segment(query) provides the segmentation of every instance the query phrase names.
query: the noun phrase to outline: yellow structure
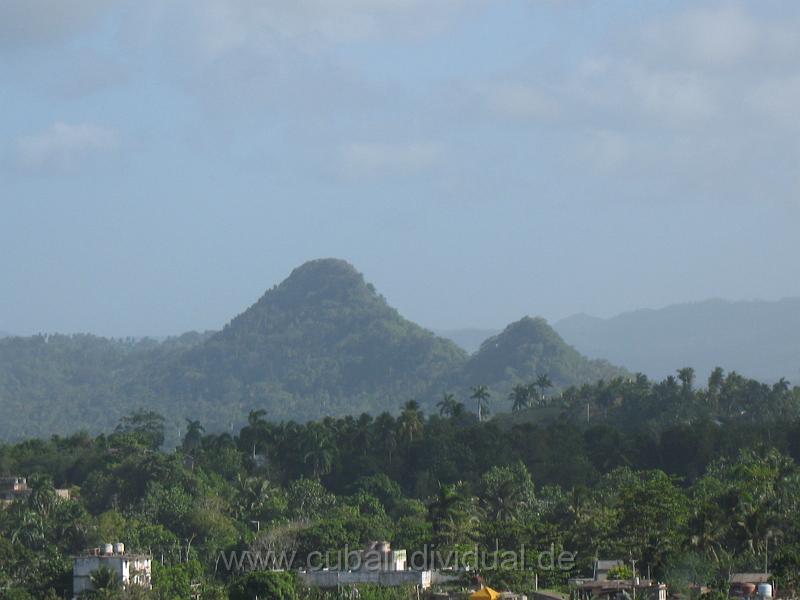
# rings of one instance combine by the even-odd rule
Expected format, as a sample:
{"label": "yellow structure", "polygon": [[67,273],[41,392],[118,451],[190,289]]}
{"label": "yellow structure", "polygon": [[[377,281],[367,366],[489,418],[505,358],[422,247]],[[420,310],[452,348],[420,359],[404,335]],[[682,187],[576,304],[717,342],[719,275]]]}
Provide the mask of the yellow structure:
{"label": "yellow structure", "polygon": [[498,600],[500,597],[500,593],[491,588],[487,587],[484,587],[470,595],[470,600]]}

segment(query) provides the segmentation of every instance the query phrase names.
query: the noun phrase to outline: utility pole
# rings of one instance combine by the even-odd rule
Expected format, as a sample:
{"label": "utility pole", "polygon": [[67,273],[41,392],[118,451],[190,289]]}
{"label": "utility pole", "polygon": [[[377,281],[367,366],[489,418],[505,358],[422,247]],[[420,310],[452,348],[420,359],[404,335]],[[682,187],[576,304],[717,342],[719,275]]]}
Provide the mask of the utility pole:
{"label": "utility pole", "polygon": [[636,577],[635,564],[638,560],[631,558],[632,570],[632,600],[636,600]]}

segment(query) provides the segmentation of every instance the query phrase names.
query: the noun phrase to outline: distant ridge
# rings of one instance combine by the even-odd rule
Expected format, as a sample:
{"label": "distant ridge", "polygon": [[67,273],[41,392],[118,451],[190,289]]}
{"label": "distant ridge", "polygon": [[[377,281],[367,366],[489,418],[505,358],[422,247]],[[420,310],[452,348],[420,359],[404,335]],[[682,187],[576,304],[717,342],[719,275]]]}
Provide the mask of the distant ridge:
{"label": "distant ridge", "polygon": [[690,366],[696,369],[699,377],[705,378],[715,366],[737,371],[746,376],[770,382],[783,377],[800,384],[800,298],[788,298],[778,301],[747,301],[733,302],[717,299],[694,303],[676,304],[660,309],[647,309],[623,313],[608,320],[579,314],[557,322],[554,327],[569,343],[588,356],[601,357],[658,379],[674,373],[677,366]]}
{"label": "distant ridge", "polygon": [[112,340],[89,335],[16,337],[0,340],[0,440],[85,430],[110,430],[121,417],[136,409],[153,410],[165,415],[172,436],[177,436],[187,417],[200,420],[209,431],[228,430],[245,421],[250,410],[264,410],[268,419],[300,421],[348,414],[397,412],[407,400],[416,399],[427,413],[434,412],[442,393],[450,390],[467,403],[470,385],[487,384],[493,394],[492,409],[496,413],[511,408],[506,394],[512,385],[547,373],[557,388],[608,378],[625,372],[604,362],[588,360],[566,344],[543,319],[524,318],[484,342],[472,356],[452,342],[402,317],[351,264],[339,259],[309,260],[217,332],[191,333],[165,340],[139,339]]}

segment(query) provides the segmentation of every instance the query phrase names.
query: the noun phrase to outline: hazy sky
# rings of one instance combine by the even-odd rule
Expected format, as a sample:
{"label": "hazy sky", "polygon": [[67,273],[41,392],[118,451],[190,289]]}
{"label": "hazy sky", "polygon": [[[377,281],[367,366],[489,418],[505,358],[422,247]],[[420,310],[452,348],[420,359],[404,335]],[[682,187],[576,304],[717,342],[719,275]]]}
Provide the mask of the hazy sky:
{"label": "hazy sky", "polygon": [[348,259],[405,315],[429,327],[500,326],[527,313],[555,319],[580,311],[599,315],[708,297],[775,299],[800,294],[800,2],[713,3],[664,1],[504,0],[130,0],[3,0],[0,4],[0,330],[152,335],[219,327],[305,260],[328,255]]}

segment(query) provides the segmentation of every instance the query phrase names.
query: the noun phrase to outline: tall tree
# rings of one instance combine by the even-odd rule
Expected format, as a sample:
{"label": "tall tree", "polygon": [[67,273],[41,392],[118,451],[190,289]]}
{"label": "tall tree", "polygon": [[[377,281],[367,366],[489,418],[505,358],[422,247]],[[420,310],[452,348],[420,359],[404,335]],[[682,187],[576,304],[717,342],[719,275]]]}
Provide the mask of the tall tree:
{"label": "tall tree", "polygon": [[528,385],[518,384],[513,386],[508,398],[512,401],[512,412],[516,412],[523,409],[531,407],[531,391]]}
{"label": "tall tree", "polygon": [[404,404],[398,423],[400,438],[409,443],[413,442],[414,438],[423,430],[423,419],[422,414],[419,408],[419,404],[414,400],[410,400]]}
{"label": "tall tree", "polygon": [[182,443],[183,450],[189,452],[200,447],[202,440],[202,435],[205,431],[199,420],[194,420],[187,418],[187,430]]}
{"label": "tall tree", "polygon": [[439,410],[439,414],[442,416],[452,417],[458,403],[454,394],[452,393],[444,392],[441,400],[437,403],[437,407]]}
{"label": "tall tree", "polygon": [[678,378],[681,382],[682,390],[686,393],[692,392],[695,376],[695,370],[691,367],[685,367],[677,370]]}
{"label": "tall tree", "polygon": [[539,403],[543,406],[545,403],[545,394],[546,390],[553,387],[553,383],[552,382],[547,374],[539,374],[534,384],[539,391]]}
{"label": "tall tree", "polygon": [[478,418],[479,422],[483,421],[484,412],[488,407],[488,401],[491,395],[490,391],[486,385],[480,384],[471,388],[471,399],[476,400]]}

